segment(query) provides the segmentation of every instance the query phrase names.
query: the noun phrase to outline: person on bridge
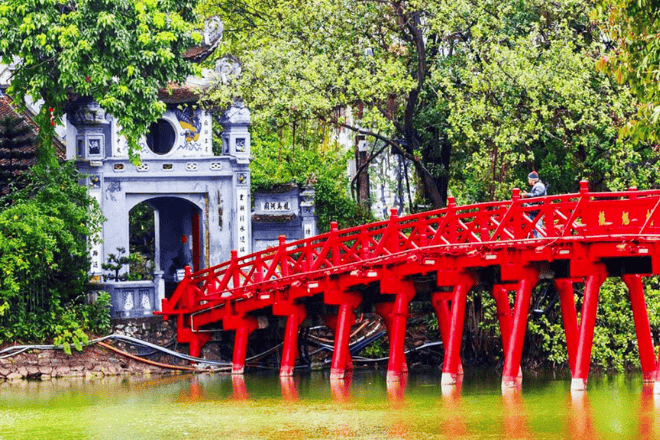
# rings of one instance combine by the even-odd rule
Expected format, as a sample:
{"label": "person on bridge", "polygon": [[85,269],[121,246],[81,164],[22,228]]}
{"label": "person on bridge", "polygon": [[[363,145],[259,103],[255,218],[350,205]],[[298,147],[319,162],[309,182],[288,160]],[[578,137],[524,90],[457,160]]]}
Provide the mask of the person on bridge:
{"label": "person on bridge", "polygon": [[[522,197],[527,198],[541,197],[547,195],[547,190],[545,184],[541,180],[538,173],[535,171],[533,171],[528,174],[528,184],[533,187],[530,192],[522,193]],[[537,215],[538,215],[539,211],[531,211],[529,214],[530,219],[534,220]],[[536,227],[536,223],[535,221],[533,232],[535,238],[539,238],[539,232]],[[541,220],[538,226],[542,228],[543,226],[543,221]]]}
{"label": "person on bridge", "polygon": [[536,171],[532,171],[528,176],[528,182],[531,187],[532,185],[532,190],[530,192],[521,194],[524,197],[529,198],[545,196],[546,194],[546,187],[540,179],[539,175]]}

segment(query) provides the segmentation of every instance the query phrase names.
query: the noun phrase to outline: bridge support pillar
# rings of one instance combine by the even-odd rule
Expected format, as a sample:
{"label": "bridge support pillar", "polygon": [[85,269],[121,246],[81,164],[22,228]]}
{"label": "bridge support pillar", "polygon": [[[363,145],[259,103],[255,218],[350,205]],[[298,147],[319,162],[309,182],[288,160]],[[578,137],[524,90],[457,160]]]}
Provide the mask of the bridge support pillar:
{"label": "bridge support pillar", "polygon": [[507,350],[505,356],[502,381],[502,388],[509,388],[519,386],[518,373],[519,373],[525,334],[526,330],[528,313],[531,299],[531,290],[537,285],[539,273],[537,268],[521,268],[522,276],[519,282],[515,300],[513,320]]}
{"label": "bridge support pillar", "polygon": [[376,305],[376,312],[380,314],[385,320],[390,346],[387,376],[387,381],[393,382],[399,381],[402,374],[408,372],[407,362],[405,356],[405,338],[407,327],[408,310],[409,304],[415,294],[414,285],[410,282],[395,280],[397,281],[387,282],[386,285],[381,284],[381,292],[386,294],[393,290],[397,290],[395,302],[389,303],[380,303]]}
{"label": "bridge support pillar", "polygon": [[306,310],[304,306],[300,305],[290,305],[287,308],[290,313],[288,313],[287,322],[285,332],[280,370],[280,376],[285,377],[292,376],[298,354],[298,337],[299,329],[306,316]]}
{"label": "bridge support pillar", "polygon": [[[387,377],[387,381],[394,381],[398,380],[398,376],[408,371],[407,364],[404,353],[399,354],[397,348],[398,346],[397,335],[395,335],[397,325],[396,320],[396,302],[384,302],[375,304],[375,310],[384,320],[387,334],[390,346],[388,366]],[[404,336],[406,331],[404,325]],[[407,311],[407,303],[406,305],[406,313]],[[403,352],[403,344],[402,349]]]}
{"label": "bridge support pillar", "polygon": [[650,383],[655,382],[656,370],[655,358],[653,344],[644,294],[642,279],[641,275],[636,275],[626,274],[621,277],[629,290],[629,296],[635,324],[641,367],[644,383]]}
{"label": "bridge support pillar", "polygon": [[[449,339],[451,315],[450,310],[451,292],[435,292],[431,294],[431,302],[436,314],[438,325],[443,346],[445,350],[449,343]],[[463,370],[462,363],[459,356],[459,361],[457,371],[457,376],[463,376]]]}
{"label": "bridge support pillar", "polygon": [[456,384],[459,380],[460,351],[464,324],[465,312],[465,306],[467,294],[475,282],[474,278],[470,275],[466,274],[460,282],[454,286],[453,297],[451,307],[451,317],[448,341],[445,351],[441,384],[446,385]]}
{"label": "bridge support pillar", "polygon": [[256,317],[252,316],[246,316],[242,317],[234,317],[225,319],[223,325],[226,330],[234,329],[235,333],[234,346],[232,360],[232,374],[237,375],[243,374],[245,365],[247,350],[248,340],[251,333],[258,328],[258,321]]}
{"label": "bridge support pillar", "polygon": [[327,304],[339,303],[339,310],[336,316],[328,316],[324,317],[326,325],[334,331],[335,341],[333,355],[331,363],[331,379],[341,379],[345,377],[346,371],[352,371],[353,367],[351,357],[349,350],[351,326],[355,323],[355,309],[360,305],[362,298],[358,293],[334,291],[325,293],[325,300]]}
{"label": "bridge support pillar", "polygon": [[572,376],[571,391],[584,391],[586,388],[588,377],[596,317],[598,301],[599,290],[607,275],[607,271],[604,265],[596,264],[594,267],[594,274],[588,276],[586,281],[579,330],[579,338],[576,353],[575,369]]}
{"label": "bridge support pillar", "polygon": [[354,307],[348,303],[340,304],[337,318],[337,322],[335,334],[335,345],[331,365],[331,379],[338,379],[344,377],[347,369],[352,371],[352,363],[349,350],[351,326],[355,323],[355,318]]}
{"label": "bridge support pillar", "polygon": [[[504,285],[499,284],[495,284],[492,291],[492,295],[495,301],[496,305],[498,321],[500,328],[503,352],[506,355],[508,351],[512,328],[512,313],[510,305],[508,290]],[[518,381],[522,381],[522,370],[519,368],[517,379]]]}
{"label": "bridge support pillar", "polygon": [[554,279],[554,286],[558,292],[562,317],[565,334],[570,373],[574,375],[578,340],[578,326],[577,315],[574,296],[573,283],[571,279]]}
{"label": "bridge support pillar", "polygon": [[189,354],[194,357],[199,358],[201,354],[201,350],[205,344],[209,341],[211,336],[210,333],[202,333],[194,332],[189,328],[179,327],[177,331],[177,342],[182,343],[189,343]]}

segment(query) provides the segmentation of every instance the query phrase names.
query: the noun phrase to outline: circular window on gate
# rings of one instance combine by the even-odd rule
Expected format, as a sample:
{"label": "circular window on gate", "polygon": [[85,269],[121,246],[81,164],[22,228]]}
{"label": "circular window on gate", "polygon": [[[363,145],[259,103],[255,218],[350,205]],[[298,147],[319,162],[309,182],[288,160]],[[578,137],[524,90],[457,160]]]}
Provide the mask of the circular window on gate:
{"label": "circular window on gate", "polygon": [[169,153],[173,147],[175,142],[176,133],[174,128],[170,122],[164,119],[158,119],[157,122],[151,124],[146,138],[147,144],[150,150],[157,154],[162,155]]}

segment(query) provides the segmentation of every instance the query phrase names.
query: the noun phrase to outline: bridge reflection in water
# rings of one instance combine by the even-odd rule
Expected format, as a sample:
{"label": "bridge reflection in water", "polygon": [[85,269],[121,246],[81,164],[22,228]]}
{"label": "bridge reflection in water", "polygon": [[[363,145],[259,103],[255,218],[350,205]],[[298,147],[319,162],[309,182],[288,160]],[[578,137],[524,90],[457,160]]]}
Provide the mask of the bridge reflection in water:
{"label": "bridge reflection in water", "polygon": [[[465,389],[462,381],[448,387],[427,377],[413,377],[415,385],[409,390],[409,375],[404,375],[400,381],[388,381],[372,372],[357,372],[357,382],[352,373],[340,379],[317,377],[311,387],[307,382],[303,393],[299,387],[309,379],[304,376],[279,377],[281,400],[287,403],[286,409],[295,419],[311,405],[324,416],[330,411],[340,419],[331,428],[329,437],[359,437],[366,432],[379,431],[388,438],[420,438],[438,436],[450,438],[471,438],[496,434],[499,438],[563,438],[598,439],[615,434],[629,437],[656,438],[660,432],[660,396],[654,395],[652,383],[643,385],[639,377],[633,386],[628,379],[618,381],[618,387],[599,376],[594,380],[598,383],[592,391],[566,391],[562,384],[566,381],[553,381],[550,388],[538,380],[524,394],[521,388],[510,388],[497,397],[492,379],[485,385]],[[233,375],[231,379],[233,399],[253,399],[247,391],[251,376]],[[193,379],[190,383],[190,394],[200,397],[200,382]],[[263,390],[256,390],[254,400],[258,412]],[[201,395],[208,401],[220,397],[202,391]],[[304,438],[307,432],[304,426],[296,431]],[[363,414],[375,413],[375,418],[362,419]],[[324,401],[334,402],[335,408],[325,406]],[[591,396],[597,400],[596,408],[591,401]],[[324,390],[321,384],[325,379],[327,386]],[[317,390],[310,397],[310,388]]]}
{"label": "bridge reflection in water", "polygon": [[175,376],[163,378],[108,378],[92,381],[77,378],[39,382],[0,383],[0,437],[15,439],[87,439],[91,438],[156,439],[189,438],[199,440],[225,438],[293,439],[378,438],[426,439],[441,438],[538,438],[552,439],[575,438],[659,438],[660,400],[649,386],[644,386],[642,376],[591,376],[589,393],[569,391],[570,375],[562,378],[527,376],[524,389],[515,388],[502,393],[498,375],[491,372],[467,373],[466,381],[443,387],[437,374],[410,374],[400,381],[387,381],[385,372],[357,371],[343,379],[330,381],[327,373],[315,373],[282,378],[272,374]]}

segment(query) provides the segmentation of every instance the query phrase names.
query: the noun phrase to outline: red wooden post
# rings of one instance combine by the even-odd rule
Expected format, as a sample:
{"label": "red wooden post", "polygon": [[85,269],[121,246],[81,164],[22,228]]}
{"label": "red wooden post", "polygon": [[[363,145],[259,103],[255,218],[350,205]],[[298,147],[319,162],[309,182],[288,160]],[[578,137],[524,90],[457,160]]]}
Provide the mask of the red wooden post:
{"label": "red wooden post", "polygon": [[396,294],[394,302],[378,304],[376,310],[384,318],[388,332],[388,336],[390,345],[387,378],[388,381],[396,381],[400,380],[400,376],[408,371],[405,355],[405,338],[407,326],[408,310],[409,303],[415,295],[415,288],[413,283],[409,281],[403,281],[395,277],[389,277],[381,280],[380,286],[381,294]]}
{"label": "red wooden post", "polygon": [[509,341],[511,333],[512,323],[512,315],[508,293],[508,290],[503,286],[499,284],[495,284],[492,291],[492,295],[495,301],[503,348],[503,354],[508,352]]}
{"label": "red wooden post", "polygon": [[572,280],[568,279],[554,279],[554,285],[558,292],[566,341],[568,358],[569,362],[569,367],[572,374],[574,374],[578,340],[578,325]]}
{"label": "red wooden post", "polygon": [[182,305],[187,308],[192,308],[195,303],[195,290],[192,284],[191,279],[191,270],[190,266],[185,266],[184,271],[185,275],[183,280],[181,280],[180,284],[183,284],[185,298]]}
{"label": "red wooden post", "polygon": [[184,327],[181,325],[177,325],[177,342],[181,343],[185,343],[189,344],[189,354],[194,357],[199,358],[201,354],[201,350],[206,343],[210,340],[210,333],[203,333],[193,332],[190,328]]}
{"label": "red wooden post", "polygon": [[441,384],[446,385],[456,384],[459,380],[458,369],[460,362],[460,353],[465,313],[465,306],[467,294],[474,284],[474,279],[470,276],[466,275],[463,281],[455,286],[451,310],[451,316],[449,340],[445,350],[443,369]]}
{"label": "red wooden post", "polygon": [[502,385],[503,388],[517,387],[519,383],[518,377],[527,323],[527,319],[531,297],[531,291],[537,283],[539,274],[537,268],[525,268],[521,270],[522,277],[519,282],[518,289],[516,295],[513,320],[511,334],[507,351],[505,355],[505,361],[503,370]]}
{"label": "red wooden post", "polygon": [[[445,215],[453,220],[455,216],[456,206],[454,197],[447,197],[447,210]],[[446,227],[449,233],[449,239],[450,243],[455,243],[457,239],[457,229],[455,224],[450,224],[448,219]],[[444,231],[438,231],[439,235]],[[440,243],[439,239],[437,243]]]}
{"label": "red wooden post", "polygon": [[588,180],[581,180],[579,183],[579,190],[580,194],[584,195],[589,192]]}
{"label": "red wooden post", "polygon": [[241,318],[235,330],[235,334],[234,347],[232,361],[232,374],[243,374],[244,370],[247,351],[248,338],[252,332],[258,328],[258,322],[256,317],[248,316],[247,317]]}
{"label": "red wooden post", "polygon": [[594,268],[595,273],[587,277],[580,321],[579,334],[579,338],[576,353],[575,371],[573,373],[571,388],[572,391],[582,391],[586,389],[590,365],[590,361],[597,310],[599,289],[607,275],[606,268],[602,265],[595,265]]}
{"label": "red wooden post", "polygon": [[339,379],[344,378],[350,357],[349,348],[351,326],[355,323],[354,308],[350,303],[344,303],[339,306],[337,318],[337,325],[335,333],[335,339],[334,350],[331,365],[331,379]]}
{"label": "red wooden post", "polygon": [[330,232],[328,239],[330,241],[332,252],[332,263],[335,267],[341,264],[340,249],[339,245],[338,232],[338,226],[337,222],[330,222],[331,227]]}
{"label": "red wooden post", "polygon": [[509,210],[515,210],[511,215],[513,226],[513,233],[515,238],[523,238],[521,235],[522,222],[521,221],[520,206],[522,205],[516,203],[521,197],[519,188],[512,188],[512,202],[510,206],[509,205]]}
{"label": "red wooden post", "polygon": [[392,312],[394,303],[390,302],[383,302],[375,304],[375,309],[376,313],[380,315],[383,319],[385,324],[387,334],[389,339],[391,333],[392,317]]}
{"label": "red wooden post", "polygon": [[[385,323],[387,333],[390,344],[387,378],[387,381],[397,380],[401,374],[408,372],[407,363],[403,349],[403,344],[401,344],[401,354],[398,350],[399,342],[395,334],[397,323],[396,319],[397,311],[396,313],[397,306],[396,302],[385,302],[376,304],[375,308],[377,313],[382,317]],[[404,329],[404,337],[405,335],[405,327]],[[406,311],[407,313],[407,304]]]}
{"label": "red wooden post", "polygon": [[638,348],[643,376],[643,381],[649,383],[655,381],[655,376],[656,368],[653,344],[644,294],[642,279],[640,275],[636,275],[626,274],[621,277],[629,289],[629,293],[637,337]]}
{"label": "red wooden post", "polygon": [[[440,334],[445,352],[449,343],[450,323],[451,317],[449,305],[449,299],[447,299],[448,292],[435,292],[431,294],[431,301],[437,317]],[[458,376],[463,376],[463,368],[459,357],[459,363],[457,371]]]}
{"label": "red wooden post", "polygon": [[280,377],[292,376],[298,354],[298,337],[299,329],[306,316],[306,308],[302,305],[291,305],[291,313],[288,317],[285,332],[280,370]]}
{"label": "red wooden post", "polygon": [[189,342],[189,355],[198,358],[201,356],[201,350],[206,343],[210,338],[210,334],[206,333],[201,334],[197,333],[192,333],[192,337]]}
{"label": "red wooden post", "polygon": [[387,229],[388,236],[388,240],[387,245],[388,245],[388,249],[391,253],[395,253],[399,252],[399,238],[398,221],[399,217],[397,208],[391,208],[390,211],[389,223]]}
{"label": "red wooden post", "polygon": [[402,373],[407,373],[408,370],[405,355],[405,337],[407,325],[408,309],[410,299],[408,292],[402,292],[397,295],[392,312],[392,320],[390,344],[390,357],[388,364],[387,381],[393,381],[397,380]]}
{"label": "red wooden post", "polygon": [[280,260],[281,276],[286,278],[290,273],[288,261],[288,255],[286,252],[286,235],[278,235],[279,245],[278,252]]}
{"label": "red wooden post", "polygon": [[232,286],[234,289],[240,287],[240,273],[239,275],[240,270],[238,267],[238,254],[236,250],[231,250],[230,255],[231,253],[231,263],[228,270],[232,271]]}
{"label": "red wooden post", "polygon": [[[492,295],[496,304],[497,313],[501,336],[503,351],[505,355],[508,351],[512,328],[512,313],[509,298],[508,291],[505,286],[497,284],[493,286]],[[517,379],[522,381],[522,370],[519,368]]]}
{"label": "red wooden post", "polygon": [[367,228],[363,226],[360,231],[359,241],[360,241],[360,257],[364,262],[370,258],[370,243],[368,237],[368,233]]}

